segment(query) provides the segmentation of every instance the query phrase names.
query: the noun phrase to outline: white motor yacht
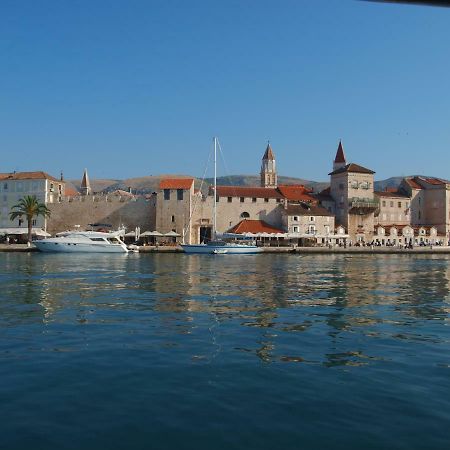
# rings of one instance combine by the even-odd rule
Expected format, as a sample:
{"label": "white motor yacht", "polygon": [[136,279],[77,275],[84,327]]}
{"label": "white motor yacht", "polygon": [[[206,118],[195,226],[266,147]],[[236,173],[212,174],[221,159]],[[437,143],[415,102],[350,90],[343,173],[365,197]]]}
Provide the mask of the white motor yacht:
{"label": "white motor yacht", "polygon": [[122,232],[114,232],[110,233],[106,232],[88,231],[69,231],[60,233],[53,238],[38,240],[33,242],[38,249],[43,252],[68,252],[72,253],[79,252],[110,253],[128,253],[127,247],[120,238]]}

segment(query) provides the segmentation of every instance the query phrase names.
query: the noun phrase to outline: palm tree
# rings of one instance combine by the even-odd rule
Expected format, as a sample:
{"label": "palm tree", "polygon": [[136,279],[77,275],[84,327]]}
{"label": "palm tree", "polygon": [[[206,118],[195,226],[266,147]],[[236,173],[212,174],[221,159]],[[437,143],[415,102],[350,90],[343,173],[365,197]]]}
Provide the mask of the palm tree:
{"label": "palm tree", "polygon": [[50,215],[50,211],[45,204],[40,202],[35,195],[32,196],[28,195],[20,199],[18,204],[12,207],[9,216],[11,221],[15,220],[17,217],[22,218],[24,215],[26,219],[28,227],[28,243],[31,243],[32,237],[32,224],[33,218],[38,216],[49,217]]}

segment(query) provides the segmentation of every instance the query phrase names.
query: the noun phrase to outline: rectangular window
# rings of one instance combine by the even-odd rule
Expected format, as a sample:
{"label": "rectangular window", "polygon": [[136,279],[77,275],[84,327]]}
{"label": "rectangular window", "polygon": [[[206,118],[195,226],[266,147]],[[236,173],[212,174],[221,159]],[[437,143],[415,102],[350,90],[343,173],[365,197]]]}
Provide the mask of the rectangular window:
{"label": "rectangular window", "polygon": [[383,200],[382,202],[382,206],[385,207],[386,205],[386,201]]}
{"label": "rectangular window", "polygon": [[32,221],[32,226],[36,226],[37,222],[36,218],[35,220],[34,218]]}
{"label": "rectangular window", "polygon": [[183,189],[177,189],[177,200],[182,201],[183,199]]}
{"label": "rectangular window", "polygon": [[313,216],[311,216],[310,219],[311,222],[315,221],[315,217]]}
{"label": "rectangular window", "polygon": [[170,200],[170,189],[164,189],[164,200]]}
{"label": "rectangular window", "polygon": [[243,203],[244,201],[244,197],[240,197],[240,202]]}
{"label": "rectangular window", "polygon": [[4,183],[3,188],[5,189],[3,190],[8,190],[8,183]]}
{"label": "rectangular window", "polygon": [[399,200],[398,204],[398,208],[401,208],[402,206],[402,204]]}
{"label": "rectangular window", "polygon": [[228,197],[227,199],[228,203],[231,203],[232,201],[232,197]]}
{"label": "rectangular window", "polygon": [[252,198],[252,202],[254,203],[258,200],[256,198]]}
{"label": "rectangular window", "polygon": [[268,203],[270,201],[268,200],[270,199],[266,198],[265,197],[264,202]]}
{"label": "rectangular window", "polygon": [[390,201],[390,207],[393,207],[394,206],[394,202],[392,201]]}
{"label": "rectangular window", "polygon": [[299,227],[298,226],[294,226],[293,229],[293,231],[294,233],[299,231]]}
{"label": "rectangular window", "polygon": [[279,199],[278,197],[276,200],[277,203],[280,203],[281,201],[280,197]]}
{"label": "rectangular window", "polygon": [[293,219],[295,222],[298,222],[299,218],[298,216],[294,216]]}
{"label": "rectangular window", "polygon": [[23,219],[19,219],[18,224],[19,228],[23,223]]}
{"label": "rectangular window", "polygon": [[171,217],[171,222],[174,223],[175,221],[175,217],[173,214]]}

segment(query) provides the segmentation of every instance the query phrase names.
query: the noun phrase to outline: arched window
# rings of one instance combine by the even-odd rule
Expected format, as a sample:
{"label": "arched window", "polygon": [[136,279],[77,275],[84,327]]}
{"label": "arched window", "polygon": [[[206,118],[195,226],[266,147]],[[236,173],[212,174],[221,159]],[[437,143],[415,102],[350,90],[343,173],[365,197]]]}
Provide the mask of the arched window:
{"label": "arched window", "polygon": [[242,218],[249,218],[250,216],[251,215],[247,212],[242,212],[240,216]]}

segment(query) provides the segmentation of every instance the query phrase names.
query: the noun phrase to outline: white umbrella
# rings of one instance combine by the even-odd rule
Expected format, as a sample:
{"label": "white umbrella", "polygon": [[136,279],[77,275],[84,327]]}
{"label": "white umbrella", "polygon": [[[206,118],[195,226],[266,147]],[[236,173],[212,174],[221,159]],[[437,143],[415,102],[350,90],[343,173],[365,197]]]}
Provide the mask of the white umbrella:
{"label": "white umbrella", "polygon": [[180,237],[181,235],[173,231],[171,231],[169,232],[164,234],[164,236],[169,237]]}

